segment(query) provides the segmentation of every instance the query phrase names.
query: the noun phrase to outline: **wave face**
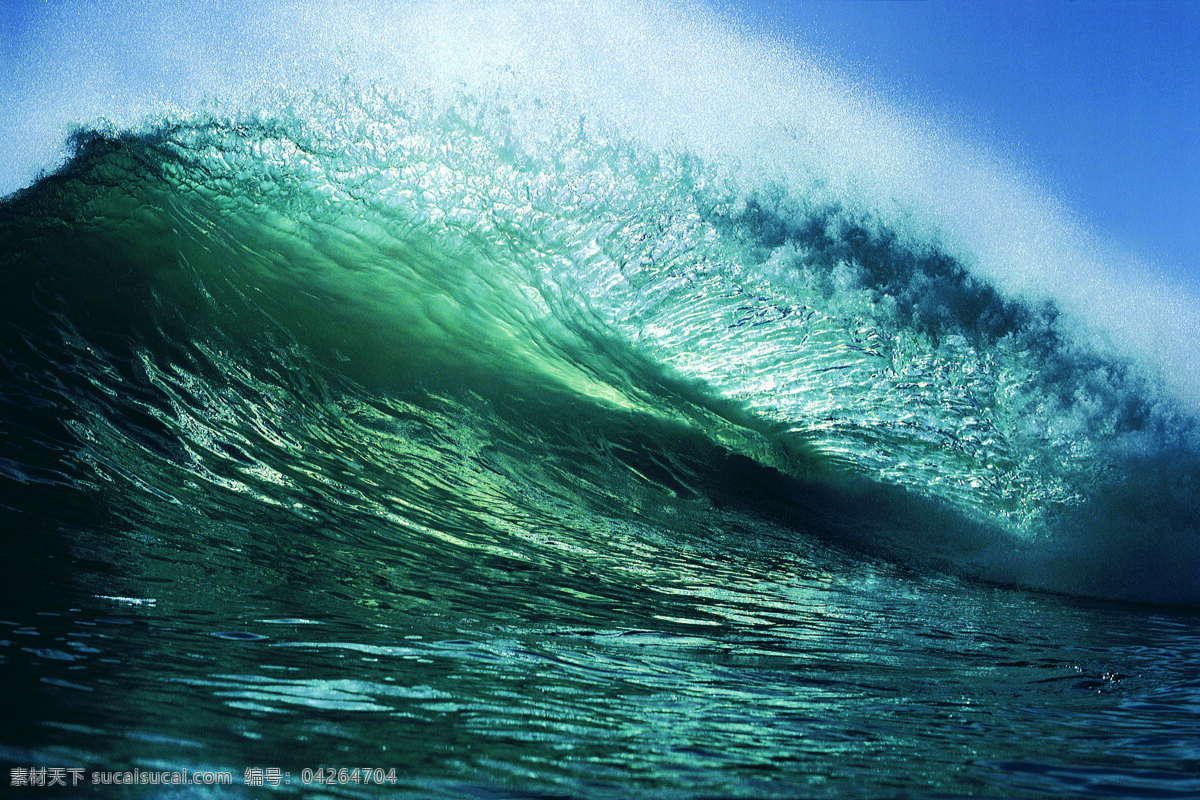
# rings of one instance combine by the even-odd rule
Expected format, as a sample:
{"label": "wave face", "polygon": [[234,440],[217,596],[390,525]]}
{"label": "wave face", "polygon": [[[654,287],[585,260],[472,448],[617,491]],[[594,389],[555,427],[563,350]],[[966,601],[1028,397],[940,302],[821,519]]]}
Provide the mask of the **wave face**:
{"label": "wave face", "polygon": [[[844,169],[807,111],[769,111],[795,124],[729,140],[697,116],[646,128],[634,88],[591,114],[579,112],[631,72],[607,67],[590,89],[531,70],[510,43],[500,67],[428,86],[356,75],[312,92],[259,95],[122,128],[80,129],[66,165],[0,204],[5,285],[0,343],[0,508],[9,521],[5,568],[16,607],[39,610],[61,591],[81,604],[153,615],[133,640],[155,652],[156,608],[185,636],[202,629],[221,643],[267,641],[311,665],[333,655],[435,664],[414,686],[393,686],[384,677],[247,674],[175,665],[160,712],[138,704],[149,728],[192,692],[247,713],[240,736],[260,741],[259,722],[281,712],[297,737],[311,734],[294,711],[459,713],[493,731],[510,724],[503,693],[454,697],[446,671],[488,681],[499,657],[663,689],[674,666],[617,652],[637,645],[712,648],[705,626],[734,626],[730,644],[763,619],[779,625],[818,606],[891,615],[918,595],[972,596],[957,577],[1111,600],[1200,605],[1200,440],[1182,368],[1120,338],[1123,328],[1079,317],[1079,300],[1108,279],[1049,296],[1007,265],[970,215],[943,216],[855,162]],[[486,761],[446,761],[449,743],[409,742],[421,792],[485,785]],[[698,14],[652,45],[669,58],[680,37],[742,49],[796,78],[798,65]],[[463,640],[510,625],[532,635],[618,637],[564,656],[500,638],[485,646]],[[613,740],[559,730],[546,734],[587,741],[600,786],[625,764]],[[666,67],[648,74],[670,111],[686,104],[688,83]],[[366,621],[429,643],[337,638]],[[828,113],[864,113],[863,140],[893,132],[851,97]],[[46,650],[94,677],[91,643]],[[105,732],[118,712],[99,703],[72,726]],[[625,8],[610,30],[628,30],[636,48],[646,21]],[[212,721],[189,734],[207,745],[235,734]],[[780,787],[738,771],[739,791],[771,793]],[[647,708],[618,699],[612,712],[629,727]],[[826,78],[808,73],[808,99],[831,103]],[[192,647],[198,662],[224,659],[208,643]],[[554,785],[588,786],[565,764]],[[94,690],[67,671],[53,685]],[[580,714],[563,683],[560,714]],[[240,763],[216,744],[209,763]],[[830,581],[851,581],[854,591],[826,595]],[[513,762],[499,744],[488,758]]]}

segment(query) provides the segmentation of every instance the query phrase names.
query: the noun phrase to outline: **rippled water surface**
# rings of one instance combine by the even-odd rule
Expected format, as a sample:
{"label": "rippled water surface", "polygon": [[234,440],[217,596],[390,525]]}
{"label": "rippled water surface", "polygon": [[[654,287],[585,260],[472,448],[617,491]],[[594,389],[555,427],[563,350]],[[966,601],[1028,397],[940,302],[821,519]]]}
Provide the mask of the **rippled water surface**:
{"label": "rippled water surface", "polygon": [[[1104,796],[1187,797],[1200,791],[1200,626],[1193,616],[989,588],[911,572],[801,543],[779,526],[751,523],[739,509],[667,507],[654,513],[694,515],[687,525],[664,529],[645,521],[565,520],[538,533],[560,539],[553,558],[517,559],[512,539],[479,529],[407,544],[340,537],[268,517],[252,528],[164,519],[140,526],[119,558],[87,545],[81,531],[61,531],[19,554],[25,592],[3,621],[3,681],[8,693],[3,752],[8,763],[103,769],[229,769],[240,784],[248,767],[278,767],[298,792],[305,767],[395,767],[399,786],[414,796]],[[369,786],[325,787],[331,795],[373,794]]]}

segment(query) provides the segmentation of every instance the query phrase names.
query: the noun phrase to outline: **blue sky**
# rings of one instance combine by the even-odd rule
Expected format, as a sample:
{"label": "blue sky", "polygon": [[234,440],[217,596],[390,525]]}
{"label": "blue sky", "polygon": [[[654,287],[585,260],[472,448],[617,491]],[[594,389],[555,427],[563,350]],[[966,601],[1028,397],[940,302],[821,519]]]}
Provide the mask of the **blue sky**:
{"label": "blue sky", "polygon": [[1200,0],[818,0],[814,2],[771,2],[767,0],[714,1],[718,8],[737,9],[750,24],[832,60],[870,89],[991,147],[1020,166],[1074,211],[1099,235],[1158,264],[1170,274],[1200,283],[1200,51]]}

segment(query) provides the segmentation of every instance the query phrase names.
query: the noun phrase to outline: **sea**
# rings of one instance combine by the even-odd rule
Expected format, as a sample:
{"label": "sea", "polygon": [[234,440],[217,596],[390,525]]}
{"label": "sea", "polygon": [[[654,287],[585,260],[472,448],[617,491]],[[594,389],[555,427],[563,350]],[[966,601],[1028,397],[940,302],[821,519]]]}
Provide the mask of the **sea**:
{"label": "sea", "polygon": [[1012,164],[894,107],[795,48],[696,4],[620,2],[584,6],[507,3],[377,5],[337,14],[291,4],[225,63],[196,70],[200,99],[119,119],[78,119],[61,160],[0,201],[0,782],[11,797],[813,798],[1186,798],[1200,796],[1200,420],[1194,297],[1146,280],[1100,245]]}

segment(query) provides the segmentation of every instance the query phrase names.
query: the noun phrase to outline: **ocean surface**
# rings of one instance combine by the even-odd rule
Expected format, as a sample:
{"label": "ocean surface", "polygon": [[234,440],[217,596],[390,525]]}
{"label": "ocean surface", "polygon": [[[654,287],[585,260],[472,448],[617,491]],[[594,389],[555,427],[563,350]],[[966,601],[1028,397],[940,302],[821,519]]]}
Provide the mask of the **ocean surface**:
{"label": "ocean surface", "polygon": [[[130,121],[79,121],[66,162],[0,201],[0,752],[6,796],[231,797],[1200,797],[1200,443],[1193,298],[1146,285],[1094,251],[1058,206],[966,144],[938,138],[779,46],[696,9],[616,4],[588,21],[560,10],[537,29],[496,10],[409,16],[360,52],[343,49],[313,78],[223,94]],[[94,773],[229,772],[229,786],[100,785]],[[79,770],[75,789],[20,785],[36,769]]]}

